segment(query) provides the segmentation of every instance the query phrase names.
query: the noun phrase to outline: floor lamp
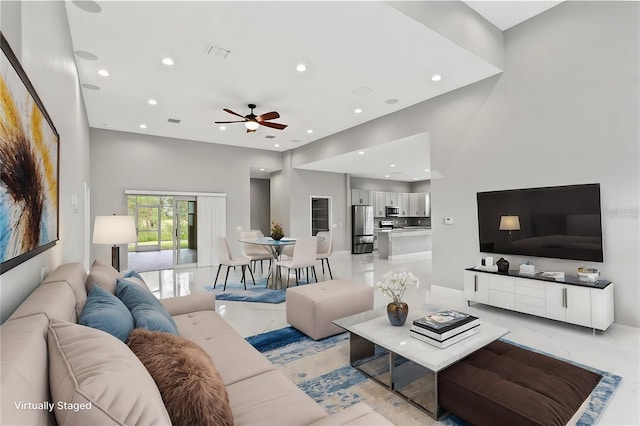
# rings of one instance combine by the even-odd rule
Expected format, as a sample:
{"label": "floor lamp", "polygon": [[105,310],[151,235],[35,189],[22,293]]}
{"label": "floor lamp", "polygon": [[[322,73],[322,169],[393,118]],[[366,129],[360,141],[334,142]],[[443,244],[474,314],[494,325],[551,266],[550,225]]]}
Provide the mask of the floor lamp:
{"label": "floor lamp", "polygon": [[116,270],[120,271],[120,263],[119,244],[125,244],[137,242],[137,236],[135,224],[133,216],[118,216],[114,214],[110,216],[96,216],[94,225],[93,244],[108,244],[112,245],[112,265]]}

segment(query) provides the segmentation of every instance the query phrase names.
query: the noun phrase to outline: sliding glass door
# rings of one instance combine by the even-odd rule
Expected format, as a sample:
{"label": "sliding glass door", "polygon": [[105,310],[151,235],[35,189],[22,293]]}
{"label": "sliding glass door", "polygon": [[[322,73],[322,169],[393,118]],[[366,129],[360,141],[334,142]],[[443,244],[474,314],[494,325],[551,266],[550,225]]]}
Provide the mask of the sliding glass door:
{"label": "sliding glass door", "polygon": [[137,232],[137,240],[134,249],[136,252],[147,251],[157,251],[161,249],[161,218],[160,197],[135,197],[133,208],[135,217]]}
{"label": "sliding glass door", "polygon": [[174,213],[174,242],[173,246],[174,252],[174,267],[187,266],[194,266],[197,262],[197,202],[195,197],[175,197],[173,209]]}

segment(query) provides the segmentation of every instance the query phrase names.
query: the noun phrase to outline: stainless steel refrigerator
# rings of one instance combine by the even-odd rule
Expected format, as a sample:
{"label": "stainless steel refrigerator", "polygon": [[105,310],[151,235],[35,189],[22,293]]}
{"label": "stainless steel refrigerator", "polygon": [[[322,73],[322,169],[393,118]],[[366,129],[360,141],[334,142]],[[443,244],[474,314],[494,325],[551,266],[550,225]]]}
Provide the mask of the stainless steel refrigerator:
{"label": "stainless steel refrigerator", "polygon": [[374,220],[373,215],[373,206],[368,206],[359,205],[355,206],[352,206],[352,254],[368,253],[372,253],[373,251],[374,234],[373,229]]}

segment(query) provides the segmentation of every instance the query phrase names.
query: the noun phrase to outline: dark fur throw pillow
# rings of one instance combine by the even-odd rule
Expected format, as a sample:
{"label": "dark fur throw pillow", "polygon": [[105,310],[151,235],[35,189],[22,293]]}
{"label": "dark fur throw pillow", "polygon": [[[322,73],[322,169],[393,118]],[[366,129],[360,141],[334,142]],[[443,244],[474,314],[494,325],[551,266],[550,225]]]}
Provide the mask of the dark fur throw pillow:
{"label": "dark fur throw pillow", "polygon": [[131,332],[127,344],[144,365],[156,383],[173,425],[178,426],[233,426],[234,420],[229,404],[228,394],[220,376],[208,354],[197,344],[181,337],[166,333],[137,328]]}

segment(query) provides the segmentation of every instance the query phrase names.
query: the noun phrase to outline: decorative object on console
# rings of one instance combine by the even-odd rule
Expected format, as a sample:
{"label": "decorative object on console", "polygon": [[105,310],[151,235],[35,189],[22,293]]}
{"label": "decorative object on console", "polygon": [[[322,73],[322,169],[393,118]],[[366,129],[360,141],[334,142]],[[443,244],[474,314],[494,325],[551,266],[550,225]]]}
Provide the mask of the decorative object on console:
{"label": "decorative object on console", "polygon": [[393,301],[387,305],[387,312],[389,320],[393,326],[402,326],[406,321],[408,313],[408,305],[401,301],[408,286],[418,288],[419,284],[417,277],[410,272],[405,272],[397,273],[390,271],[385,274],[382,282],[377,282],[376,287],[382,291],[384,295],[390,297]]}
{"label": "decorative object on console", "polygon": [[564,281],[565,279],[565,273],[563,272],[552,272],[546,271],[548,272],[542,272],[541,275],[542,277],[547,278],[553,279],[559,281]]}
{"label": "decorative object on console", "polygon": [[521,274],[525,274],[534,275],[539,272],[535,266],[529,262],[525,263],[527,264],[521,264],[519,269],[519,273]]}
{"label": "decorative object on console", "polygon": [[0,131],[0,163],[2,170],[0,181],[0,191],[3,195],[0,207],[0,263],[0,272],[4,273],[31,258],[53,247],[58,239],[59,186],[59,136],[44,106],[4,36],[0,33],[0,44],[1,48],[0,65],[2,124]]}
{"label": "decorative object on console", "polygon": [[589,268],[579,267],[577,271],[578,280],[580,281],[591,282],[597,282],[599,277],[599,272],[597,269],[593,268]]}
{"label": "decorative object on console", "polygon": [[284,233],[282,225],[278,222],[276,221],[272,221],[271,233],[271,237],[275,240],[279,240],[283,238],[284,237]]}
{"label": "decorative object on console", "polygon": [[509,269],[509,262],[505,259],[502,256],[496,263],[496,264],[498,268],[498,272],[507,272]]}
{"label": "decorative object on console", "polygon": [[137,234],[133,216],[119,216],[115,214],[111,216],[96,216],[94,225],[93,244],[112,244],[112,265],[118,271],[120,271],[119,250],[119,244],[135,243],[137,239]]}

